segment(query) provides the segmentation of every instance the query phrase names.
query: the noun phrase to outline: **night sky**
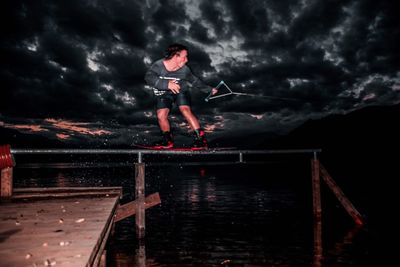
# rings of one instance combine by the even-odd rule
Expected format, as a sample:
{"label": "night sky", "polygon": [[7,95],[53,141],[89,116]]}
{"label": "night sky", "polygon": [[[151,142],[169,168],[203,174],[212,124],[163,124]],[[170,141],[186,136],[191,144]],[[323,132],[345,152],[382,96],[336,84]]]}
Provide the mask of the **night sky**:
{"label": "night sky", "polygon": [[[0,80],[0,127],[17,129],[23,133],[33,133],[75,144],[91,141],[107,145],[141,143],[150,141],[159,135],[152,92],[145,87],[144,74],[152,62],[163,57],[165,48],[172,43],[179,42],[189,47],[189,65],[194,74],[211,86],[216,86],[222,79],[235,92],[251,94],[247,96],[228,96],[205,102],[206,93],[192,90],[192,108],[211,139],[262,133],[269,134],[284,134],[310,119],[317,119],[332,114],[340,114],[371,105],[392,105],[400,102],[400,29],[399,2],[386,0],[260,0],[244,1],[222,0],[172,0],[168,1],[148,0],[110,0],[26,1],[4,0],[1,9]],[[171,119],[175,135],[189,138],[189,127],[175,107]]]}

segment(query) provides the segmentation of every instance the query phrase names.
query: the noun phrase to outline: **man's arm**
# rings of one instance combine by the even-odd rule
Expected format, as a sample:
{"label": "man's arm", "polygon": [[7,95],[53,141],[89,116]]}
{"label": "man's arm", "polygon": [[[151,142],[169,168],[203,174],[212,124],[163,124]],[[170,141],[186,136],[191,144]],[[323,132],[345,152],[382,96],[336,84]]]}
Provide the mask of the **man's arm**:
{"label": "man's arm", "polygon": [[[185,79],[187,84],[186,85],[186,86],[198,89],[202,91],[207,93],[211,91],[209,90],[212,90],[212,87],[209,86],[205,83],[199,78],[193,74],[191,70],[187,67],[186,73],[187,72]],[[183,83],[180,82],[181,86]]]}
{"label": "man's arm", "polygon": [[161,79],[160,76],[161,73],[159,65],[158,67],[156,63],[149,68],[145,75],[145,80],[147,84],[148,85],[159,90],[163,90],[164,91],[168,90],[168,83],[169,81],[165,79]]}

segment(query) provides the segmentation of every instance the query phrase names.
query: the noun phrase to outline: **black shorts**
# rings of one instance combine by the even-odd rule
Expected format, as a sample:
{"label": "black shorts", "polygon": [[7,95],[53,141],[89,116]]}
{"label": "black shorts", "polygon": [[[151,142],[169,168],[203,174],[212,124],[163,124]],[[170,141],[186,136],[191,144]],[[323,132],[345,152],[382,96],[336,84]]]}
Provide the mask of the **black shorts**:
{"label": "black shorts", "polygon": [[174,102],[177,106],[188,105],[186,106],[191,106],[191,101],[189,92],[181,92],[177,94],[173,94],[172,92],[167,92],[162,95],[156,97],[156,102],[157,100],[156,106],[157,110],[160,109],[167,108],[171,110]]}

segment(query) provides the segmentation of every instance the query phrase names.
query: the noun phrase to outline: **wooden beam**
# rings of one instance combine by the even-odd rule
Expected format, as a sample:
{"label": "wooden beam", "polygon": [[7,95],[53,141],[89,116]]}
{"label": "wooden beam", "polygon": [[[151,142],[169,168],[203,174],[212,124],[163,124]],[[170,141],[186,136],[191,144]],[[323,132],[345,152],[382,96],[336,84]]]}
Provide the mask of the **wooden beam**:
{"label": "wooden beam", "polygon": [[9,199],[12,197],[13,189],[13,168],[11,167],[6,167],[8,168],[1,169],[1,183],[0,181],[1,187],[1,194],[0,192],[1,199]]}
{"label": "wooden beam", "polygon": [[345,195],[343,192],[326,170],[321,163],[320,170],[323,179],[325,182],[335,195],[336,197],[345,209],[349,215],[353,218],[354,222],[359,225],[363,225],[363,219],[361,215]]}
{"label": "wooden beam", "polygon": [[[123,205],[118,206],[118,207],[114,221],[117,222],[122,220],[133,215],[135,215],[137,206],[137,200],[129,202]],[[155,206],[161,203],[160,197],[158,192],[150,195],[145,198],[145,209]]]}

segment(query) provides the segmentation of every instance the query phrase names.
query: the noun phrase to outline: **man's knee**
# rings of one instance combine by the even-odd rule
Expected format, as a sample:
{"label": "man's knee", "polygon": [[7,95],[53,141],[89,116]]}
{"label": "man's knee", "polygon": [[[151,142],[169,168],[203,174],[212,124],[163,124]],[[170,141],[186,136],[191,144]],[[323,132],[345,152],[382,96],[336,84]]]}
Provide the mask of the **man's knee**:
{"label": "man's knee", "polygon": [[159,109],[161,110],[157,110],[157,116],[158,120],[164,120],[168,119],[169,110],[167,109]]}
{"label": "man's knee", "polygon": [[185,106],[179,106],[179,109],[181,113],[185,115],[186,114],[191,114],[192,112],[190,106],[189,106],[183,105]]}

